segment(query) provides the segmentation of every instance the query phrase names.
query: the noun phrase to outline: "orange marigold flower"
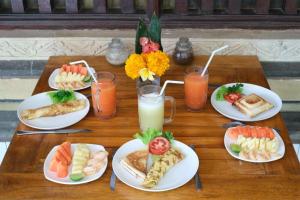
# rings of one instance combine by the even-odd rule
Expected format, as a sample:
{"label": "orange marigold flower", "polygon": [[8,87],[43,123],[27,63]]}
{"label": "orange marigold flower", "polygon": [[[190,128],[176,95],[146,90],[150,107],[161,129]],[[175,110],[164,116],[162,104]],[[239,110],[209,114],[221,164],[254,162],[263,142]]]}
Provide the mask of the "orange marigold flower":
{"label": "orange marigold flower", "polygon": [[125,65],[125,69],[127,76],[128,76],[133,79],[135,79],[139,77],[140,76],[139,73],[140,70],[146,67],[146,63],[142,56],[139,54],[131,54],[129,58],[126,61]]}
{"label": "orange marigold flower", "polygon": [[169,62],[169,58],[167,54],[159,50],[154,52],[153,52],[142,55],[146,60],[148,69],[156,74],[156,75],[161,76],[165,73],[166,70],[170,67]]}

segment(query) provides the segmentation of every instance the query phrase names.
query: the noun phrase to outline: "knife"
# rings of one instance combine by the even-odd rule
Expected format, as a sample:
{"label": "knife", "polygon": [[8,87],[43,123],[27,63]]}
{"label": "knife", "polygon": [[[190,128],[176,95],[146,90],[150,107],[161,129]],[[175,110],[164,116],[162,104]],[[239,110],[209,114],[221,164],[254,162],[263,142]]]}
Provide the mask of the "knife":
{"label": "knife", "polygon": [[[114,191],[115,190],[116,180],[116,176],[112,168],[112,173],[110,179],[110,187],[111,191]],[[117,150],[117,149],[113,151],[112,156],[112,161],[113,159],[113,158]]]}
{"label": "knife", "polygon": [[57,134],[72,133],[78,133],[87,132],[91,132],[91,130],[87,129],[60,129],[56,130],[40,130],[36,131],[30,130],[17,130],[16,133],[18,135],[24,135],[41,134],[49,134],[53,133]]}
{"label": "knife", "polygon": [[[195,187],[197,191],[200,191],[202,188],[202,183],[199,176],[199,168],[198,168],[196,173],[194,177],[195,181]],[[195,147],[192,143],[191,145],[189,145],[196,153]],[[200,158],[199,160],[199,167],[200,165]]]}

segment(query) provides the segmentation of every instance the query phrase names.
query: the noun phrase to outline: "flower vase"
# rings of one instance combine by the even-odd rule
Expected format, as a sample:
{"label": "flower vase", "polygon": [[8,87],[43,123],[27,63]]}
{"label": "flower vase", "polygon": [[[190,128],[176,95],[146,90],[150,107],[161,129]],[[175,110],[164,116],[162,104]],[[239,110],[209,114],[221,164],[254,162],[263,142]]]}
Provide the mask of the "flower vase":
{"label": "flower vase", "polygon": [[149,80],[144,81],[140,78],[136,79],[136,87],[137,89],[143,86],[148,85],[155,85],[160,86],[160,77],[158,76],[154,76],[154,80],[153,81]]}

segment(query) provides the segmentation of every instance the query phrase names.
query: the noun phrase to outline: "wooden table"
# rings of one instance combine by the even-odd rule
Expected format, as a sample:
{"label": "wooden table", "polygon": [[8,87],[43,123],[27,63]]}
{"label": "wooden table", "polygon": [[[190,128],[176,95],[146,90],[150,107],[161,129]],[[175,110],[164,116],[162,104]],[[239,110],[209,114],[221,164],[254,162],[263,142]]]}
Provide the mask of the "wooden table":
{"label": "wooden table", "polygon": [[[197,148],[197,154],[201,160],[200,173],[203,184],[203,191],[196,192],[194,186],[194,180],[189,181],[186,185],[174,190],[160,193],[152,193],[136,190],[117,180],[115,193],[109,190],[109,181],[111,173],[111,156],[109,160],[109,165],[104,175],[98,180],[87,184],[76,186],[61,185],[45,180],[43,173],[43,164],[45,158],[52,147],[65,141],[102,144],[111,152],[115,148],[132,139],[132,135],[138,131],[137,96],[135,88],[135,81],[131,80],[125,75],[123,67],[114,67],[108,64],[103,57],[98,57],[51,57],[42,74],[33,93],[34,94],[50,90],[47,82],[50,73],[57,67],[67,62],[84,59],[97,70],[111,71],[117,74],[118,85],[117,90],[118,105],[117,116],[111,120],[101,121],[94,117],[92,109],[83,120],[71,127],[74,128],[86,128],[93,129],[93,133],[49,135],[14,136],[0,169],[0,199],[132,199],[154,199],[158,198],[181,199],[197,199],[204,198],[227,199],[300,199],[300,170],[298,161],[281,115],[278,114],[270,119],[250,124],[279,128],[286,147],[285,156],[280,160],[274,162],[262,164],[256,164],[240,161],[230,156],[225,149],[223,141],[225,130],[220,126],[231,120],[224,117],[214,110],[209,101],[202,112],[194,113],[185,111],[183,96],[183,85],[173,85],[168,87],[166,93],[176,98],[177,112],[173,123],[163,128],[173,131],[176,139],[187,144],[195,144]],[[216,56],[209,69],[209,81],[210,85],[234,82],[246,82],[269,87],[257,57],[251,56]],[[183,80],[184,68],[171,63],[171,68],[162,79]],[[202,65],[208,60],[206,56],[195,57],[194,64]],[[30,129],[20,123],[17,129]],[[209,96],[215,88],[210,86],[209,91]],[[82,93],[90,93],[90,89],[85,89]]]}

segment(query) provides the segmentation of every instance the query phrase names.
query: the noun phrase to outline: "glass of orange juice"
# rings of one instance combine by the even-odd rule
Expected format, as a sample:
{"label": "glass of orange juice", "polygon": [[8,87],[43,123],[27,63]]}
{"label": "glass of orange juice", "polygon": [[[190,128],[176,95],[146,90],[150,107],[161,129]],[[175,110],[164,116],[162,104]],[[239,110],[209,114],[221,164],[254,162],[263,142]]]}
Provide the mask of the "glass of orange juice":
{"label": "glass of orange juice", "polygon": [[115,75],[109,72],[103,72],[105,71],[101,72],[96,72],[95,76],[98,82],[92,82],[91,90],[92,94],[92,99],[95,116],[101,119],[108,119],[113,117],[116,113],[116,79]]}
{"label": "glass of orange juice", "polygon": [[185,104],[189,111],[198,111],[202,109],[205,105],[207,100],[208,84],[208,74],[207,70],[206,72],[202,77],[201,74],[204,68],[202,67],[191,67],[186,69],[186,73],[184,79],[184,84],[185,100]]}

